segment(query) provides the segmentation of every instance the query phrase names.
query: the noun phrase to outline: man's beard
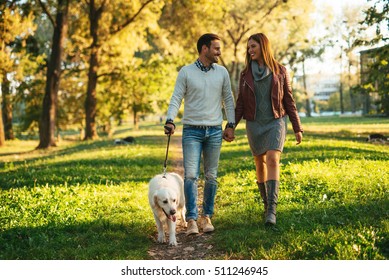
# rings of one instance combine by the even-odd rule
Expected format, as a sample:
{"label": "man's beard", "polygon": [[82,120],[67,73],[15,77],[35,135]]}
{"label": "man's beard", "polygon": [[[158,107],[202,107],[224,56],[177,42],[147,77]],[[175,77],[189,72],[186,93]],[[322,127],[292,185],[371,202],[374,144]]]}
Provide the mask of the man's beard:
{"label": "man's beard", "polygon": [[219,59],[219,57],[217,56],[210,55],[206,55],[207,59],[212,63],[217,63]]}

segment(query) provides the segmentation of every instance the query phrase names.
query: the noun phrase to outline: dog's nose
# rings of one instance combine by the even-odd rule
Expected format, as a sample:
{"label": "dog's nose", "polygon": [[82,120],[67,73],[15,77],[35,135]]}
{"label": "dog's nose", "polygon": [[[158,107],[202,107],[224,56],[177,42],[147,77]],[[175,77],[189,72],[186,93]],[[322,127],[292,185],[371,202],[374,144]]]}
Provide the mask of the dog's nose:
{"label": "dog's nose", "polygon": [[172,215],[176,214],[176,210],[172,209],[171,211],[170,209],[170,214]]}

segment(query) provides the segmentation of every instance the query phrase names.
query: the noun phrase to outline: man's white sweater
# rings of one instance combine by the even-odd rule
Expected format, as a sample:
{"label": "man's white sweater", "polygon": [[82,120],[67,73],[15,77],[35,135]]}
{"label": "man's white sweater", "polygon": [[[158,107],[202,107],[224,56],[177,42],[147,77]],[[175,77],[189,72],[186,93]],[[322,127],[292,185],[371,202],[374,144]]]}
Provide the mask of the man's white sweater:
{"label": "man's white sweater", "polygon": [[214,126],[221,125],[223,121],[222,106],[224,105],[228,122],[235,123],[234,105],[234,101],[231,89],[230,81],[228,73],[225,67],[219,65],[214,63],[212,68],[207,72],[201,71],[194,63],[189,65],[182,67],[178,74],[174,90],[167,113],[167,119],[174,120],[178,112],[182,102],[184,99],[184,115],[182,121],[183,124],[202,126]]}

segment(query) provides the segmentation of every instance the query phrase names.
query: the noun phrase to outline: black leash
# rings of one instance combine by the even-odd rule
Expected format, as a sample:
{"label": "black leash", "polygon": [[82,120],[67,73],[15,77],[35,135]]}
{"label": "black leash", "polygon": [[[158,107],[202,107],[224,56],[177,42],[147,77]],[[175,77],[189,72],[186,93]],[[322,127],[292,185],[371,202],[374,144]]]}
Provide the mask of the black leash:
{"label": "black leash", "polygon": [[165,129],[168,130],[168,133],[166,133],[168,136],[168,140],[167,144],[166,155],[164,163],[163,176],[163,178],[166,178],[166,174],[167,164],[168,154],[170,142],[171,132],[172,128],[168,126],[164,126]]}

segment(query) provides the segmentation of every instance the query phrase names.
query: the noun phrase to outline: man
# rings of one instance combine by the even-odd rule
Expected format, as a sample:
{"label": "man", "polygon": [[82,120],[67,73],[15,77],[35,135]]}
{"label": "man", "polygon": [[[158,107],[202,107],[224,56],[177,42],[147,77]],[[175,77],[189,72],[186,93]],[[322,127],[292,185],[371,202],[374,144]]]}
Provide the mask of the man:
{"label": "man", "polygon": [[183,149],[184,173],[184,188],[186,203],[186,218],[188,222],[187,235],[200,233],[197,226],[198,214],[197,202],[198,194],[198,184],[201,155],[203,156],[204,173],[205,177],[204,195],[202,208],[203,212],[200,224],[204,232],[211,232],[215,229],[211,222],[214,211],[214,203],[217,186],[217,172],[223,133],[222,128],[223,117],[222,110],[223,104],[225,109],[228,123],[224,133],[233,137],[233,131],[235,118],[234,109],[234,100],[232,94],[229,76],[225,67],[216,64],[221,54],[220,39],[217,34],[203,34],[197,41],[198,59],[192,64],[182,67],[178,74],[174,91],[168,108],[166,125],[172,130],[165,129],[166,134],[173,134],[175,127],[174,120],[184,99],[184,105],[182,145]]}

